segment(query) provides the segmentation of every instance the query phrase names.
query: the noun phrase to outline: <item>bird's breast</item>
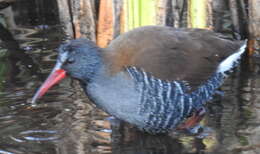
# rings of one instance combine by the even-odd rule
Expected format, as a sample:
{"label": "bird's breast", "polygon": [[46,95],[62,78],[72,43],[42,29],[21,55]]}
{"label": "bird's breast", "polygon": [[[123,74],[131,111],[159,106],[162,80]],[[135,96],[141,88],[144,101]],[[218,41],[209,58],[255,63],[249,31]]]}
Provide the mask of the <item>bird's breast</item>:
{"label": "bird's breast", "polygon": [[136,125],[140,127],[144,126],[144,122],[147,117],[139,114],[137,112],[140,108],[140,103],[141,93],[140,93],[136,90],[136,86],[134,81],[130,78],[125,73],[121,72],[111,77],[102,77],[98,78],[87,85],[86,90],[88,95],[91,97],[95,104],[111,115],[112,115],[120,119]]}
{"label": "bird's breast", "polygon": [[135,125],[140,128],[153,133],[166,132],[176,127],[183,119],[189,115],[192,110],[192,101],[185,93],[187,87],[179,82],[168,82],[149,76],[145,72],[139,71],[135,68],[128,68],[127,71],[130,75],[130,77],[124,73],[120,73],[114,77],[106,78],[101,78],[87,85],[87,92],[96,104],[100,107],[105,111],[119,119],[123,120]]}

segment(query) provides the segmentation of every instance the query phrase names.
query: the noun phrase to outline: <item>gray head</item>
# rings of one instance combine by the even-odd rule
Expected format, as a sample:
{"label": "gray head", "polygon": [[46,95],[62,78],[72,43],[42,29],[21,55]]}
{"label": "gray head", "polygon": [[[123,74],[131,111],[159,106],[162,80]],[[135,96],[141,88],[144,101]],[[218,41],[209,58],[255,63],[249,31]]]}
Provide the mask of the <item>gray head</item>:
{"label": "gray head", "polygon": [[39,98],[45,94],[49,88],[56,84],[62,79],[66,77],[66,74],[83,82],[86,82],[92,79],[94,75],[98,72],[99,68],[101,68],[102,64],[101,56],[99,50],[100,50],[92,41],[85,39],[75,39],[77,40],[72,40],[65,44],[61,45],[59,49],[58,50],[59,52],[56,64],[49,76],[39,89],[33,98],[32,102],[34,102]]}
{"label": "gray head", "polygon": [[98,68],[100,68],[102,62],[101,60],[99,48],[91,41],[86,39],[76,39],[78,40],[73,40],[65,44],[61,45],[58,49],[59,53],[56,66],[57,65],[61,65],[61,68],[65,70],[71,77],[78,79],[82,81],[90,80],[96,72]]}

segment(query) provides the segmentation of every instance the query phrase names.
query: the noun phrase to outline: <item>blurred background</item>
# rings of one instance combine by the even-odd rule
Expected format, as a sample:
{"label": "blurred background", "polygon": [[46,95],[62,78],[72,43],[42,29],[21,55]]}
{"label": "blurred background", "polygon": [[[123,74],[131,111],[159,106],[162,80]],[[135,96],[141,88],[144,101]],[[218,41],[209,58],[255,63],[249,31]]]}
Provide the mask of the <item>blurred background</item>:
{"label": "blurred background", "polygon": [[[260,64],[259,60],[260,22],[260,0],[254,0],[112,0],[0,0],[0,153],[7,154],[89,154],[103,153],[124,154],[230,154],[260,154]],[[41,99],[36,107],[31,107],[30,101],[33,94],[47,76],[54,64],[57,56],[56,49],[62,43],[70,39],[84,37],[93,40],[101,47],[106,47],[109,42],[120,34],[143,25],[165,25],[180,28],[185,27],[210,29],[223,34],[232,39],[248,39],[248,51],[240,66],[225,83],[221,90],[225,92],[223,97],[216,96],[208,105],[208,113],[201,124],[210,130],[208,134],[200,137],[180,133],[172,133],[165,135],[150,135],[136,130],[133,126],[117,121],[110,121],[106,120],[109,116],[94,106],[85,95],[77,82],[68,78],[52,89]]]}

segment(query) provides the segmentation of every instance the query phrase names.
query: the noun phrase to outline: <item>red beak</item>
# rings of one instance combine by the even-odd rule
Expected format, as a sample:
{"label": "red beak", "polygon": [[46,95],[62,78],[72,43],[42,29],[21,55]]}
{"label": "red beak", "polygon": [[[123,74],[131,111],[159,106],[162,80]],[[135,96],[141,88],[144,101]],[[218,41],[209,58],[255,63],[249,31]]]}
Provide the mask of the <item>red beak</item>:
{"label": "red beak", "polygon": [[44,95],[48,90],[49,89],[60,81],[64,78],[66,77],[66,71],[62,69],[59,67],[57,67],[59,64],[55,66],[51,73],[42,85],[38,90],[34,96],[32,100],[32,103],[35,103],[37,99],[38,99]]}

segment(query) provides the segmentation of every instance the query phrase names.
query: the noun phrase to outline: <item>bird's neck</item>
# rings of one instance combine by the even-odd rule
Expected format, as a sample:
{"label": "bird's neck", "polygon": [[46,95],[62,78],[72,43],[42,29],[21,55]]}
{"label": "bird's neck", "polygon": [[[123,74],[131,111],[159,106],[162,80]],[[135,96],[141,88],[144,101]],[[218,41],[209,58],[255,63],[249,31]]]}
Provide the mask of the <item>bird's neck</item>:
{"label": "bird's neck", "polygon": [[101,51],[98,51],[98,54],[94,57],[92,58],[96,59],[95,65],[94,63],[93,66],[90,70],[87,70],[92,72],[88,73],[90,75],[85,76],[85,79],[84,77],[83,82],[87,83],[87,84],[95,82],[100,82],[98,81],[106,80],[110,78],[109,71],[110,73],[109,69],[109,65],[105,63],[107,62],[106,61]]}

